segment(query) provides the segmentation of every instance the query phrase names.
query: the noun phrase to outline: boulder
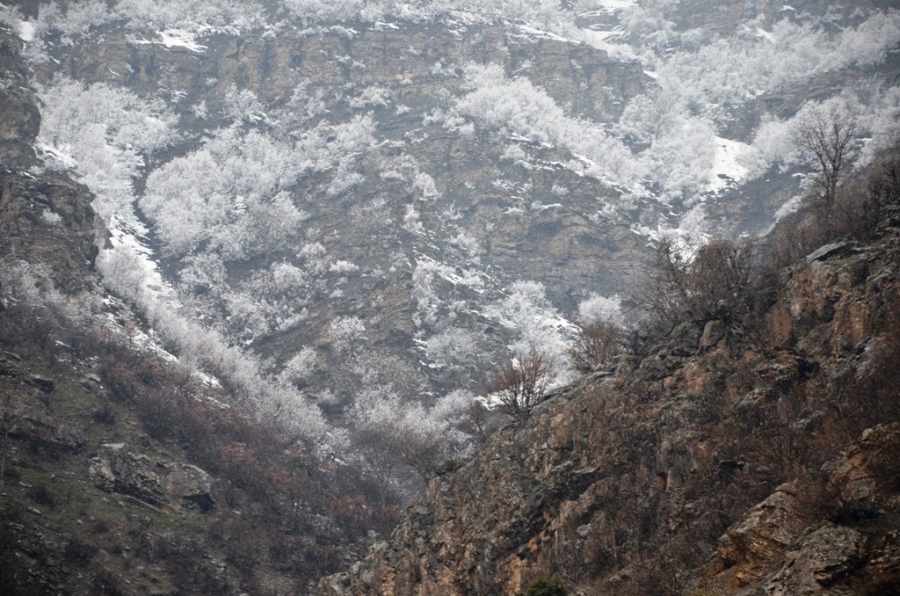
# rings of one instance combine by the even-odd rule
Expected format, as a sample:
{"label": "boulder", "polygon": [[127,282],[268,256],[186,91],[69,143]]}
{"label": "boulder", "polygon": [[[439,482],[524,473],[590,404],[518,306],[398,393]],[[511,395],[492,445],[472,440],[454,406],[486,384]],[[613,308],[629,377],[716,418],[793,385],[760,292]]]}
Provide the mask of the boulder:
{"label": "boulder", "polygon": [[897,455],[900,451],[900,424],[895,423],[888,425],[879,425],[864,431],[859,441],[855,443],[840,457],[822,468],[829,474],[829,491],[838,497],[839,505],[847,507],[876,504],[891,493],[900,469]]}
{"label": "boulder", "polygon": [[104,491],[128,495],[156,507],[177,507],[197,508],[205,512],[214,507],[215,501],[211,493],[212,479],[206,472],[195,466],[141,453],[123,443],[103,445],[97,456],[92,460],[89,472],[91,480],[96,487]]}
{"label": "boulder", "polygon": [[28,409],[15,423],[10,431],[10,436],[14,436],[53,451],[63,451],[76,452],[80,450],[85,442],[81,433],[74,427],[60,422],[47,414],[33,409]]}
{"label": "boulder", "polygon": [[48,394],[53,392],[55,388],[55,382],[51,379],[38,375],[30,375],[24,380],[29,384],[35,387],[44,393]]}
{"label": "boulder", "polygon": [[806,257],[807,264],[810,264],[818,260],[826,260],[831,257],[841,254],[845,254],[854,248],[852,244],[848,242],[839,242],[824,245],[813,252]]}
{"label": "boulder", "polygon": [[701,335],[701,331],[693,322],[685,322],[675,327],[670,334],[668,343],[671,355],[680,356],[687,356],[695,354],[699,344]]}
{"label": "boulder", "polygon": [[802,532],[807,522],[800,514],[802,507],[797,498],[797,488],[789,483],[781,486],[765,500],[751,508],[736,525],[720,538],[718,548],[718,556],[727,568],[733,568],[733,581],[738,585],[745,585],[763,578],[772,570],[772,566],[780,563],[783,559],[785,552]]}
{"label": "boulder", "polygon": [[706,322],[700,340],[700,347],[703,349],[709,349],[717,345],[721,339],[725,337],[726,329],[724,322],[720,320],[714,320]]}
{"label": "boulder", "polygon": [[803,539],[798,548],[791,553],[782,569],[765,584],[765,593],[769,596],[787,596],[805,594],[822,594],[824,589],[843,578],[864,563],[864,540],[860,533],[850,528],[836,526],[829,523],[814,531]]}

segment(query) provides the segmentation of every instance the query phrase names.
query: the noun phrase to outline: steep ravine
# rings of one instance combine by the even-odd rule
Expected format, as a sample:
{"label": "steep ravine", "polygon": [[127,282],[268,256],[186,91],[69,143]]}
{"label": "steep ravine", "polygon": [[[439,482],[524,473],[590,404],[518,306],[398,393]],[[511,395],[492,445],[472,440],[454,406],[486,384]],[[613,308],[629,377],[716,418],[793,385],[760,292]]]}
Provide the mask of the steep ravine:
{"label": "steep ravine", "polygon": [[[52,59],[25,67],[20,39],[0,25],[0,272],[23,259],[40,281],[31,292],[62,301],[29,309],[13,284],[0,286],[0,397],[5,398],[3,447],[9,473],[0,479],[0,586],[48,593],[310,593],[322,575],[348,570],[319,584],[324,594],[515,594],[542,574],[557,573],[579,594],[887,594],[899,583],[897,454],[897,420],[898,241],[896,216],[874,244],[839,244],[784,272],[764,316],[751,328],[726,330],[720,322],[681,326],[671,336],[550,395],[526,420],[499,431],[472,457],[446,464],[388,541],[377,542],[367,560],[351,565],[371,542],[385,538],[401,510],[339,453],[319,460],[298,443],[283,442],[220,394],[212,381],[145,351],[148,326],[123,303],[97,291],[93,263],[105,232],[74,172],[41,167],[33,148],[41,120],[35,90],[62,74],[84,84],[101,83],[165,102],[177,122],[175,142],[147,158],[134,186],[138,198],[151,171],[200,147],[220,130],[288,136],[371,116],[377,140],[353,166],[363,181],[349,192],[329,192],[338,165],[292,181],[290,199],[310,217],[289,243],[268,254],[227,263],[236,285],[281,259],[304,266],[303,245],[321,241],[331,264],[352,263],[323,274],[308,295],[296,291],[299,323],[253,336],[249,349],[274,373],[299,350],[311,346],[318,358],[301,388],[308,398],[332,390],[345,402],[323,406],[340,417],[372,381],[337,351],[329,322],[350,315],[366,322],[359,350],[382,376],[427,405],[442,392],[463,387],[478,393],[507,350],[508,332],[483,312],[517,280],[541,280],[554,307],[569,318],[593,291],[608,295],[625,291],[653,256],[647,235],[678,223],[681,214],[568,166],[579,161],[565,148],[481,126],[454,126],[445,110],[469,92],[463,66],[499,63],[500,72],[546,92],[570,116],[611,124],[633,98],[655,87],[640,65],[591,47],[522,31],[516,24],[403,23],[226,34],[197,34],[205,52],[162,45],[157,30],[132,31],[115,22],[47,50]],[[719,232],[757,232],[796,191],[796,180],[783,171],[776,185],[766,179],[707,203],[710,221]],[[844,70],[777,96],[759,96],[722,135],[746,141],[771,102],[788,117],[810,97],[826,97],[844,84]],[[448,373],[425,361],[421,343],[445,325],[459,326],[489,348]],[[299,89],[325,108],[293,131],[279,130],[253,111],[226,113],[229,94],[252,90],[272,121],[296,117],[288,100]],[[414,284],[418,264],[447,266],[432,280],[447,308],[423,326]],[[732,28],[742,21],[741,2],[731,2],[714,16],[701,2],[681,2],[688,12],[678,27]],[[196,308],[207,324],[244,332],[241,318]],[[72,312],[90,314],[88,329],[53,327]],[[893,52],[877,75],[894,81],[898,54]],[[432,177],[436,195],[411,183],[419,172]],[[414,207],[425,233],[407,230],[408,207]],[[178,284],[178,263],[160,262],[169,282]],[[469,287],[454,281],[465,273],[485,284]]]}
{"label": "steep ravine", "polygon": [[321,583],[322,594],[430,595],[514,594],[542,574],[558,573],[580,594],[891,594],[900,573],[900,551],[897,547],[900,514],[898,388],[892,372],[897,363],[900,235],[895,221],[874,244],[838,244],[785,271],[774,301],[759,321],[758,333],[724,334],[720,322],[710,322],[702,329],[684,324],[642,358],[627,355],[615,365],[547,397],[524,422],[503,429],[459,469],[434,479],[389,540],[375,545],[366,560]]}

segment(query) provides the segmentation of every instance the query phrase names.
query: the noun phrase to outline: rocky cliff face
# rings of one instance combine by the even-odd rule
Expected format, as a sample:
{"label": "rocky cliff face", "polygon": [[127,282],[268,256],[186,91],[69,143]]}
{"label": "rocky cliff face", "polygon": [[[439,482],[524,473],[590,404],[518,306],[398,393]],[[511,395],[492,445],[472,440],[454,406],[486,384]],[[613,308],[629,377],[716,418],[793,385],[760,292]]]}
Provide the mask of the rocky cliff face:
{"label": "rocky cliff face", "polygon": [[[714,10],[700,1],[579,11],[583,44],[521,22],[439,10],[430,18],[336,22],[288,13],[267,2],[267,19],[247,26],[220,20],[191,25],[175,9],[172,23],[97,9],[95,23],[36,15],[37,3],[24,3],[31,26],[41,28],[29,42],[32,74],[50,103],[61,87],[128,112],[140,103],[166,136],[159,144],[128,138],[109,153],[123,157],[113,184],[102,173],[91,180],[112,189],[104,217],[118,210],[146,227],[145,243],[162,276],[187,318],[221,332],[225,341],[246,349],[269,377],[289,376],[288,363],[304,349],[309,364],[295,384],[340,422],[360,392],[363,365],[342,353],[330,326],[353,320],[366,330],[355,338],[360,352],[402,367],[393,388],[403,401],[432,406],[435,398],[461,388],[477,393],[485,386],[519,334],[489,312],[518,280],[542,282],[551,307],[570,321],[586,297],[629,292],[651,258],[650,244],[663,233],[683,234],[693,244],[703,237],[753,234],[770,225],[777,209],[797,192],[796,171],[774,169],[739,193],[739,152],[748,150],[761,122],[772,116],[791,118],[809,97],[827,97],[843,84],[849,65],[818,65],[808,77],[793,71],[759,77],[759,89],[709,79],[698,96],[682,80],[658,79],[667,55],[677,52],[686,76],[705,72],[734,34],[739,51],[758,59],[769,28],[791,21],[822,45],[829,41],[810,22],[828,7],[812,0],[790,10],[777,3],[718,3]],[[263,214],[286,223],[257,250],[242,250],[267,233],[272,222],[244,226],[257,199]],[[874,62],[872,98],[896,70],[895,53],[884,51]],[[698,170],[735,166],[699,184],[705,173],[665,159],[699,154]],[[624,175],[652,145],[658,154],[638,180]],[[189,225],[215,230],[212,238],[191,230],[174,249],[169,241]],[[293,219],[267,213],[277,196]],[[856,23],[843,6],[839,24],[851,34]],[[197,177],[222,182],[208,197]],[[99,112],[89,130],[102,129],[109,119]],[[881,10],[879,3],[854,4],[861,10]],[[669,170],[683,179],[667,187]],[[575,20],[565,3],[564,18]],[[90,153],[103,153],[102,141]]]}
{"label": "rocky cliff face", "polygon": [[74,182],[66,176],[49,173],[35,178],[28,170],[37,163],[33,147],[40,128],[40,115],[34,93],[29,90],[30,76],[21,58],[21,41],[8,29],[0,28],[0,101],[4,106],[0,119],[0,253],[7,259],[40,262],[52,269],[52,277],[60,287],[72,291],[85,288],[96,255],[94,215],[90,205],[92,198],[87,188]]}
{"label": "rocky cliff face", "polygon": [[871,245],[840,244],[827,247],[788,271],[754,338],[724,335],[718,322],[709,322],[704,329],[681,326],[643,358],[630,357],[546,398],[525,422],[503,429],[457,470],[435,479],[388,541],[379,544],[348,573],[322,581],[324,594],[514,594],[542,574],[559,573],[578,594],[793,594],[889,594],[900,569],[896,545],[898,505],[897,466],[898,456],[897,387],[890,371],[895,365],[898,286],[898,231],[893,226]]}
{"label": "rocky cliff face", "polygon": [[[615,134],[636,148],[647,148],[666,126],[680,131],[677,120],[703,112],[702,128],[738,143],[749,143],[765,117],[792,117],[808,98],[829,96],[849,74],[841,66],[783,82],[705,105],[695,98],[675,110],[665,93],[679,94],[678,81],[658,82],[640,53],[682,51],[687,64],[715,36],[754,35],[795,13],[798,21],[825,12],[827,3],[809,1],[789,9],[776,2],[680,3],[637,10],[586,10],[578,19],[599,38],[628,38],[635,48],[573,42],[522,23],[482,19],[446,11],[432,19],[310,23],[280,13],[263,27],[203,27],[190,31],[113,18],[72,32],[64,26],[39,40],[48,57],[31,64],[36,82],[52,86],[60,74],[86,85],[100,83],[132,92],[141,100],[162,101],[174,116],[170,143],[141,156],[132,181],[135,200],[167,283],[182,287],[181,299],[194,314],[270,363],[274,375],[303,347],[315,347],[317,368],[303,383],[312,396],[347,384],[333,372],[345,364],[333,355],[330,322],[356,316],[367,326],[363,345],[400,361],[425,383],[404,392],[443,394],[462,385],[479,390],[491,374],[481,363],[502,361],[512,339],[506,328],[484,318],[485,304],[501,299],[513,281],[534,280],[544,284],[552,305],[568,318],[593,291],[605,295],[629,291],[649,260],[648,241],[702,213],[696,232],[724,236],[758,232],[771,224],[773,213],[798,190],[795,177],[774,170],[739,194],[724,171],[713,193],[696,187],[672,203],[657,200],[658,184],[640,190],[610,181],[629,164],[610,162],[608,176],[585,172],[608,151],[585,157],[561,138],[585,128],[599,137],[640,113],[640,122],[660,117],[653,136],[638,139],[624,127]],[[151,175],[205,147],[211,137],[232,129],[234,146],[250,133],[286,143],[310,133],[322,135],[312,160],[329,152],[343,124],[364,119],[373,130],[352,130],[345,135],[365,143],[326,167],[298,175],[282,188],[306,219],[263,257],[213,249],[197,240],[184,255],[160,254],[165,235],[159,214],[142,200],[159,189]],[[447,323],[483,339],[485,357],[448,374],[422,346],[448,328]],[[494,79],[517,84],[485,100],[479,109],[499,108],[486,122],[454,108],[476,88],[470,72],[474,65],[495,65]],[[440,322],[426,321],[421,272],[434,264],[481,283],[475,290],[455,281],[433,283]],[[268,290],[275,266],[284,264],[303,270],[311,287]],[[352,271],[313,271],[303,247],[318,245],[331,263],[347,263]],[[541,112],[560,110],[555,130],[516,132],[514,122],[537,122]],[[215,290],[188,282],[198,276],[191,263],[203,263],[218,276]],[[222,208],[240,218],[242,195],[227,188]],[[895,53],[886,52],[873,81],[896,72]],[[551,100],[523,110],[515,101],[526,92]],[[664,142],[672,148],[690,144],[690,126]],[[839,7],[841,25],[853,24],[850,7]],[[346,390],[336,398],[345,407],[354,397]],[[852,7],[871,10],[882,6],[869,2]],[[657,103],[645,114],[632,108]],[[37,3],[26,3],[32,20]],[[679,169],[655,163],[655,170]]]}
{"label": "rocky cliff face", "polygon": [[[184,130],[194,133],[228,123],[224,102],[232,89],[251,91],[273,117],[290,116],[298,107],[288,102],[301,85],[310,97],[320,97],[329,122],[338,122],[369,111],[376,119],[378,140],[392,145],[384,157],[406,160],[432,177],[438,193],[434,202],[417,205],[423,227],[439,236],[447,226],[445,211],[457,209],[461,227],[476,241],[486,268],[498,274],[545,281],[554,298],[572,307],[571,291],[612,290],[631,266],[631,254],[642,249],[625,222],[613,227],[589,219],[608,200],[615,201],[621,191],[566,170],[561,164],[571,158],[566,152],[523,142],[537,164],[510,168],[501,158],[506,140],[485,135],[467,136],[439,121],[439,112],[467,91],[461,68],[470,64],[498,64],[504,73],[525,72],[529,81],[578,116],[601,122],[615,121],[630,100],[654,85],[638,63],[612,59],[604,51],[555,39],[541,39],[501,26],[401,22],[387,27],[323,28],[298,32],[290,28],[258,36],[213,35],[203,39],[204,52],[162,45],[148,31],[146,41],[134,32],[114,29],[55,55],[61,64],[37,65],[36,77],[47,82],[60,72],[87,83],[120,84],[144,96],[171,93]],[[354,238],[334,234],[346,226],[348,201],[321,198],[322,180],[309,180],[298,189],[309,195],[303,208],[312,210],[308,224],[319,227],[326,248],[370,270],[386,267],[379,255],[425,252],[444,259],[414,237],[398,238],[396,229],[377,230],[384,243],[376,254],[365,254]],[[392,229],[398,227],[415,195],[383,175],[387,164],[374,158],[361,166],[367,185],[346,198],[356,206],[385,200]],[[531,211],[529,203],[559,203],[559,189],[565,189],[565,205],[555,210]],[[199,119],[193,109],[202,102],[207,106],[208,119]],[[516,189],[527,190],[528,202],[507,196]],[[502,212],[519,207],[523,214],[518,218],[501,217]],[[379,93],[367,101],[354,98],[374,89]],[[551,268],[545,266],[547,255],[553,255]]]}
{"label": "rocky cliff face", "polygon": [[25,66],[21,58],[22,41],[9,30],[4,30],[0,39],[0,71],[4,75],[2,87],[3,101],[6,108],[0,118],[0,137],[2,141],[0,148],[0,159],[12,166],[26,167],[32,164],[34,156],[32,146],[40,125],[40,116],[32,93],[26,86],[29,77]]}
{"label": "rocky cliff face", "polygon": [[[558,39],[534,37],[500,25],[462,24],[448,20],[429,23],[400,22],[373,26],[359,23],[299,30],[287,26],[258,35],[237,36],[220,33],[203,38],[203,52],[164,45],[152,30],[143,34],[116,28],[86,39],[77,48],[60,54],[63,65],[37,67],[46,77],[61,71],[84,82],[115,81],[143,93],[155,93],[161,88],[188,93],[180,99],[186,107],[206,98],[211,104],[219,103],[232,86],[251,91],[263,102],[276,106],[285,105],[300,83],[325,92],[327,100],[337,103],[374,84],[397,94],[397,99],[414,110],[433,104],[441,87],[455,94],[460,82],[453,70],[470,62],[500,64],[507,73],[527,69],[529,80],[546,90],[558,103],[573,107],[577,113],[603,120],[617,119],[629,99],[642,92],[653,82],[636,63],[610,58],[604,51]],[[412,124],[416,111],[397,122]],[[436,63],[451,70],[443,73]]]}
{"label": "rocky cliff face", "polygon": [[[572,155],[559,147],[498,132],[466,132],[447,120],[451,105],[472,90],[462,69],[472,65],[498,64],[503,77],[519,72],[575,117],[598,122],[616,121],[631,98],[654,86],[637,62],[612,58],[601,50],[505,26],[446,21],[322,27],[301,30],[288,26],[256,35],[209,34],[199,40],[203,51],[162,44],[158,33],[107,26],[73,46],[51,49],[55,61],[33,65],[36,79],[48,84],[60,72],[86,84],[120,85],[143,98],[165,98],[176,115],[182,138],[148,158],[135,186],[138,197],[153,170],[202,146],[205,137],[228,127],[283,138],[368,117],[374,122],[373,142],[345,159],[341,167],[304,176],[289,187],[292,200],[307,216],[289,240],[263,259],[215,256],[225,269],[221,287],[184,296],[190,307],[279,368],[305,346],[316,348],[317,368],[303,383],[310,395],[333,392],[342,405],[353,400],[329,331],[332,320],[355,316],[365,323],[364,345],[416,372],[416,386],[403,386],[403,393],[440,395],[462,386],[479,391],[492,373],[482,363],[506,358],[507,330],[482,316],[485,305],[502,297],[510,283],[522,279],[543,282],[554,305],[570,314],[592,291],[610,295],[628,286],[648,253],[644,240],[629,228],[638,220],[653,226],[660,214],[640,210],[600,217],[602,208],[622,202],[623,190],[571,168]],[[448,322],[479,336],[487,358],[461,364],[458,371],[449,374],[432,363],[423,367],[422,342],[446,328]],[[280,262],[304,268],[303,247],[319,245],[328,262],[349,263],[353,270],[341,273],[304,272],[305,277],[322,277],[311,287],[282,292],[265,290],[272,268]],[[439,277],[426,289],[414,277],[433,264],[477,282],[478,289]],[[159,258],[166,280],[176,286],[188,276],[189,258],[167,258]],[[248,114],[233,112],[237,93],[251,93],[264,120],[242,120]],[[343,167],[361,177],[350,191],[332,192]],[[424,323],[425,290],[434,292],[441,319]],[[268,314],[238,312],[237,302],[270,303]],[[318,107],[307,113],[294,99],[298,92]],[[252,296],[246,291],[251,277],[262,292]],[[284,122],[305,119],[301,128],[287,129]],[[516,159],[502,157],[509,147],[515,148]],[[323,133],[323,154],[332,138]],[[412,208],[416,220],[407,226]]]}

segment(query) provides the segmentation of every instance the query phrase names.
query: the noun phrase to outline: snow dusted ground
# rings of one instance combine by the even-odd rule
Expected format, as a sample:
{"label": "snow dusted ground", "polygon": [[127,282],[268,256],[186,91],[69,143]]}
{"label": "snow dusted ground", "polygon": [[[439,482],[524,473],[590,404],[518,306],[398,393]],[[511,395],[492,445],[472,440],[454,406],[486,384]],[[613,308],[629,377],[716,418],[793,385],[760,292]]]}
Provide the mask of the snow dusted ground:
{"label": "snow dusted ground", "polygon": [[35,34],[36,30],[34,25],[26,21],[21,21],[18,28],[18,33],[21,39],[26,43],[34,41]]}
{"label": "snow dusted ground", "polygon": [[742,159],[752,151],[752,146],[720,137],[715,138],[715,154],[712,169],[709,176],[710,182],[704,191],[715,193],[723,190],[730,186],[739,184],[749,175],[749,169],[742,164]]}
{"label": "snow dusted ground", "polygon": [[193,52],[201,53],[205,51],[206,47],[196,41],[196,35],[186,30],[174,29],[169,29],[158,32],[159,40],[147,40],[142,37],[139,39],[135,39],[131,42],[139,45],[150,44],[161,44],[168,48],[183,48]]}
{"label": "snow dusted ground", "polygon": [[148,229],[133,216],[127,219],[119,214],[115,214],[108,223],[108,227],[113,251],[125,259],[140,282],[137,289],[150,300],[168,304],[172,307],[177,307],[176,292],[163,278],[156,263],[154,253],[148,246],[147,237]]}

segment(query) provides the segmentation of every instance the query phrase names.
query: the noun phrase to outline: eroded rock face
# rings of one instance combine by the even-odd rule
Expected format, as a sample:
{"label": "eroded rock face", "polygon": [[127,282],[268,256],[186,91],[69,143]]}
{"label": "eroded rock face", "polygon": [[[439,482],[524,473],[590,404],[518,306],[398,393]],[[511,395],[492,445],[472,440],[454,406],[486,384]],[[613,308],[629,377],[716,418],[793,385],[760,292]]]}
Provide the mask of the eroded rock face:
{"label": "eroded rock face", "polygon": [[[391,537],[345,574],[322,581],[320,592],[329,595],[515,594],[541,573],[559,573],[585,593],[650,593],[664,585],[671,593],[758,594],[873,594],[896,579],[900,561],[892,517],[900,513],[900,487],[896,483],[900,450],[900,424],[875,426],[864,432],[834,414],[854,378],[863,386],[886,339],[881,333],[898,283],[895,232],[888,232],[881,242],[847,252],[830,252],[789,271],[756,341],[739,343],[715,328],[682,327],[643,358],[622,358],[614,374],[599,372],[551,396],[532,411],[530,418],[491,437],[481,451],[457,470],[436,478]],[[806,457],[795,455],[798,441],[807,445]],[[849,433],[861,437],[848,447],[845,438]]]}
{"label": "eroded rock face", "polygon": [[[276,35],[233,36],[223,34],[207,36],[203,43],[209,50],[201,54],[179,49],[171,50],[159,44],[135,44],[133,32],[111,30],[99,40],[87,42],[63,55],[63,70],[82,80],[93,82],[110,79],[110,73],[127,73],[117,78],[124,84],[141,92],[154,91],[162,79],[168,88],[200,92],[211,88],[221,94],[235,83],[267,101],[279,102],[289,99],[299,81],[328,90],[368,85],[393,86],[403,81],[408,90],[402,96],[413,108],[443,87],[457,87],[456,74],[442,72],[433,66],[437,62],[452,70],[469,62],[498,64],[512,72],[525,66],[533,83],[545,89],[561,105],[570,105],[579,114],[606,119],[620,116],[627,99],[644,91],[653,83],[637,63],[611,59],[604,51],[559,40],[531,38],[499,25],[469,25],[463,36],[443,22],[421,23],[397,22],[395,27],[372,27],[360,24],[295,33],[286,27]],[[47,77],[57,66],[36,67]],[[145,31],[147,39],[155,38],[155,31]]]}
{"label": "eroded rock face", "polygon": [[158,507],[196,507],[203,511],[211,509],[215,503],[212,493],[212,479],[206,472],[195,466],[147,455],[124,444],[104,444],[96,458],[92,459],[89,472],[91,480],[99,489],[131,496]]}
{"label": "eroded rock face", "polygon": [[26,87],[27,73],[21,58],[22,41],[3,25],[0,25],[0,104],[3,108],[0,112],[0,164],[10,168],[25,168],[35,163],[35,156],[31,144],[39,131],[40,123],[40,114],[33,93]]}
{"label": "eroded rock face", "polygon": [[891,483],[896,482],[900,471],[900,425],[881,425],[865,430],[861,437],[842,457],[828,464],[825,468],[829,475],[829,489],[843,507],[878,507],[884,504],[885,499],[891,499]]}
{"label": "eroded rock face", "polygon": [[788,549],[795,541],[809,521],[803,514],[803,507],[798,501],[798,491],[796,485],[781,485],[771,496],[750,509],[736,526],[729,530],[720,540],[717,555],[726,568],[735,568],[731,575],[733,584],[740,586],[748,584],[764,577],[771,567],[779,565]]}
{"label": "eroded rock face", "polygon": [[[541,280],[555,304],[567,309],[577,306],[578,297],[569,296],[573,290],[612,292],[646,249],[630,228],[631,221],[614,225],[589,219],[599,208],[598,200],[617,202],[618,192],[607,185],[556,166],[572,158],[567,152],[535,143],[529,150],[547,169],[513,167],[499,159],[505,147],[494,139],[455,134],[439,124],[423,126],[423,118],[435,110],[444,110],[467,91],[463,67],[470,64],[496,64],[507,73],[523,72],[534,87],[543,90],[574,115],[608,123],[618,119],[629,100],[655,85],[638,63],[611,58],[603,50],[553,39],[534,39],[499,25],[470,25],[463,34],[444,23],[399,23],[389,28],[355,27],[296,32],[287,27],[276,35],[210,35],[202,40],[209,50],[199,53],[134,42],[135,32],[114,29],[56,56],[62,65],[35,65],[36,77],[47,82],[61,70],[83,82],[122,85],[144,97],[174,91],[218,109],[233,86],[253,92],[276,114],[292,115],[285,105],[300,85],[312,96],[321,92],[332,121],[353,117],[347,99],[374,88],[390,96],[392,107],[371,105],[379,135],[395,144],[399,154],[414,155],[423,172],[431,174],[442,197],[416,206],[427,229],[434,226],[445,210],[460,210],[460,223],[483,250],[479,259],[500,271],[515,271],[515,278]],[[330,200],[304,206],[324,234],[347,237],[336,245],[322,239],[329,252],[344,250],[364,269],[385,268],[384,254],[403,252],[415,239],[405,239],[402,244],[392,239],[411,199],[410,192],[381,177],[383,166],[363,166],[367,188],[355,190],[352,204]],[[348,230],[348,213],[372,200],[387,200],[392,229]],[[508,191],[495,188],[497,181],[528,189],[528,202],[564,203],[563,207],[545,210],[525,208],[518,217],[503,216],[511,207]],[[185,128],[192,133],[222,124],[199,119],[192,111],[175,104]],[[408,309],[411,298],[395,289],[409,283],[406,279],[389,284]],[[386,292],[362,284],[347,291],[376,295]],[[555,187],[567,193],[563,202],[551,190]],[[368,240],[377,235],[385,244],[375,245]],[[360,246],[347,246],[358,237]],[[142,32],[150,40],[156,32]]]}
{"label": "eroded rock face", "polygon": [[783,568],[765,584],[765,595],[770,596],[786,596],[829,593],[828,588],[852,572],[864,563],[864,537],[854,529],[827,524],[805,537],[799,542],[799,547],[791,553]]}
{"label": "eroded rock face", "polygon": [[40,129],[40,115],[35,96],[28,88],[28,73],[20,57],[21,41],[0,24],[0,146],[0,254],[13,260],[27,257],[31,263],[44,263],[52,269],[52,277],[61,288],[69,292],[76,292],[89,284],[90,271],[98,251],[94,244],[94,213],[91,207],[92,198],[87,188],[60,174],[45,172],[37,176],[26,171],[37,163],[32,146]]}
{"label": "eroded rock face", "polygon": [[813,492],[799,483],[781,487],[761,503],[753,507],[720,540],[716,563],[723,568],[710,583],[722,589],[749,586],[740,594],[757,594],[749,584],[762,585],[767,596],[879,593],[862,591],[890,579],[900,564],[900,550],[895,543],[896,531],[886,516],[895,515],[898,503],[896,480],[900,450],[900,423],[870,428],[840,456],[822,467],[828,477],[824,500],[819,506],[829,511],[830,520],[823,520],[797,497]]}

